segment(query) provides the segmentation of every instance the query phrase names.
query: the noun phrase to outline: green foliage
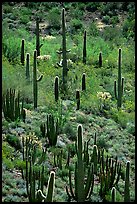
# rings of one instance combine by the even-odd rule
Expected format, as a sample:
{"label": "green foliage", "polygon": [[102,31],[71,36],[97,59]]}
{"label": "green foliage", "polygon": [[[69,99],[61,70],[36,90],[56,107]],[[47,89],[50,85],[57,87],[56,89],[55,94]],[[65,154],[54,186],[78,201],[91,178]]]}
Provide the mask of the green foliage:
{"label": "green foliage", "polygon": [[53,7],[49,12],[47,17],[48,19],[49,25],[53,28],[51,29],[59,30],[60,28],[60,9],[56,7],[55,8]]}
{"label": "green foliage", "polygon": [[82,31],[83,30],[83,26],[82,22],[78,19],[75,18],[71,20],[70,23],[70,30],[71,34],[74,34],[81,30]]}

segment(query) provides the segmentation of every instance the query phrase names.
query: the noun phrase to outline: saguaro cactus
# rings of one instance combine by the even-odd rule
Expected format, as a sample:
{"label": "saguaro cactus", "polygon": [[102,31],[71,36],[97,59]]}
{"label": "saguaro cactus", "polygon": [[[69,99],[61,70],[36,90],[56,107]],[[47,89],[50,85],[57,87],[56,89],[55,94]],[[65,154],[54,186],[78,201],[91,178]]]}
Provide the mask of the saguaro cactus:
{"label": "saguaro cactus", "polygon": [[55,173],[56,172],[52,171],[51,170],[50,175],[48,182],[47,191],[47,196],[44,195],[41,190],[38,190],[37,192],[37,196],[38,200],[43,201],[44,199],[44,202],[53,202],[53,197],[55,182]]}
{"label": "saguaro cactus", "polygon": [[57,75],[55,78],[54,90],[55,100],[57,102],[59,98],[59,77]]}
{"label": "saguaro cactus", "polygon": [[54,116],[50,114],[48,115],[47,116],[47,138],[48,136],[49,143],[51,146],[55,146],[57,142],[57,138],[59,130],[58,123],[58,118],[56,122],[55,123]]}
{"label": "saguaro cactus", "polygon": [[63,89],[66,93],[67,87],[67,74],[68,70],[67,63],[67,52],[70,52],[70,50],[66,50],[66,28],[65,23],[66,25],[65,18],[65,10],[63,7],[62,14],[62,55],[63,59],[62,63],[63,69],[62,77],[63,85]]}
{"label": "saguaro cactus", "polygon": [[119,52],[118,65],[118,82],[117,93],[116,90],[116,79],[114,82],[114,90],[115,96],[117,100],[117,107],[118,109],[121,108],[122,103],[123,89],[124,78],[122,77],[121,79],[121,48],[119,48]]}
{"label": "saguaro cactus", "polygon": [[82,91],[86,90],[86,75],[87,74],[83,73],[82,78]]}
{"label": "saguaro cactus", "polygon": [[43,44],[40,45],[40,39],[39,35],[40,37],[39,32],[39,20],[37,16],[36,21],[36,44],[37,56],[40,56],[40,48],[41,48]]}
{"label": "saguaro cactus", "polygon": [[29,82],[30,78],[30,54],[28,52],[26,55],[26,78]]}
{"label": "saguaro cactus", "polygon": [[76,90],[76,98],[77,106],[76,110],[79,110],[80,108],[80,94],[79,90]]}
{"label": "saguaro cactus", "polygon": [[38,97],[37,98],[38,93],[37,82],[41,81],[43,76],[42,74],[37,80],[37,50],[34,50],[34,57],[33,72],[33,90],[34,104],[34,109],[37,108],[37,99]]}
{"label": "saguaro cactus", "polygon": [[21,63],[24,67],[25,55],[25,51],[24,46],[25,48],[24,43],[25,45],[25,40],[23,39],[22,38],[21,45]]}
{"label": "saguaro cactus", "polygon": [[102,52],[100,52],[99,57],[99,67],[102,67]]}
{"label": "saguaro cactus", "polygon": [[86,48],[86,29],[84,32],[84,36],[83,49],[83,63],[86,64],[86,59],[87,55]]}
{"label": "saguaro cactus", "polygon": [[130,180],[129,176],[130,172],[130,161],[127,161],[126,168],[126,175],[125,182],[124,195],[124,202],[130,202],[130,188],[129,190],[130,184]]}
{"label": "saguaro cactus", "polygon": [[83,134],[82,125],[78,125],[78,133],[76,149],[77,149],[77,161],[75,167],[75,194],[72,187],[71,173],[69,169],[69,177],[70,193],[67,186],[66,187],[66,191],[69,197],[69,198],[74,197],[72,198],[78,202],[84,202],[89,199],[92,193],[94,184],[94,173],[93,164],[90,163],[89,168],[88,166],[88,171],[86,179],[86,182],[84,182],[85,180],[84,161],[84,158],[82,154],[83,152],[83,146],[82,142]]}

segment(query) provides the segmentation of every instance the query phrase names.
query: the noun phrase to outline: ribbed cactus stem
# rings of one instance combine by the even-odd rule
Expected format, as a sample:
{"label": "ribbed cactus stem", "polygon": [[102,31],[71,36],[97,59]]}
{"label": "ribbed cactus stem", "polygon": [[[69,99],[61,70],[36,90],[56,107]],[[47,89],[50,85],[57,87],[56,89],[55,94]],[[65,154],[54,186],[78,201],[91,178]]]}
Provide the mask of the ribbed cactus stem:
{"label": "ribbed cactus stem", "polygon": [[118,111],[120,107],[121,109],[122,103],[123,89],[124,80],[123,76],[121,79],[121,48],[119,48],[119,52],[118,63],[118,81],[117,94],[116,91],[116,81],[114,81],[114,93],[117,100],[117,105]]}
{"label": "ribbed cactus stem", "polygon": [[63,79],[62,77],[63,83],[63,90],[66,91],[67,87],[67,71],[68,73],[67,63],[66,48],[66,35],[65,20],[65,10],[63,7],[62,14],[62,52],[63,62],[62,60],[63,71],[62,75]]}
{"label": "ribbed cactus stem", "polygon": [[114,187],[112,187],[112,193],[111,191],[112,198],[112,202],[116,202],[116,188]]}
{"label": "ribbed cactus stem", "polygon": [[87,56],[86,49],[86,29],[84,32],[84,36],[83,49],[83,63],[86,64],[86,54]]}
{"label": "ribbed cactus stem", "polygon": [[98,156],[98,150],[96,145],[94,145],[93,148],[93,155],[94,169],[94,173],[97,174],[97,170]]}
{"label": "ribbed cactus stem", "polygon": [[102,52],[100,52],[99,57],[99,67],[102,67]]}
{"label": "ribbed cactus stem", "polygon": [[83,73],[82,78],[82,91],[86,90],[86,75],[87,74]]}
{"label": "ribbed cactus stem", "polygon": [[26,55],[26,78],[29,82],[30,78],[30,54],[28,52]]}
{"label": "ribbed cactus stem", "polygon": [[53,200],[54,187],[55,183],[55,173],[56,172],[52,171],[51,170],[50,175],[48,182],[48,186],[47,195],[46,202],[52,202]]}
{"label": "ribbed cactus stem", "polygon": [[77,146],[78,150],[77,153],[78,161],[78,165],[77,169],[78,167],[77,180],[77,186],[78,186],[77,190],[78,202],[83,202],[85,201],[84,186],[84,169],[82,157],[82,146],[83,132],[82,125],[78,125],[78,131]]}
{"label": "ribbed cactus stem", "polygon": [[25,55],[25,48],[24,43],[25,45],[25,41],[26,40],[22,39],[21,44],[21,63],[24,67]]}
{"label": "ribbed cactus stem", "polygon": [[125,181],[124,196],[124,202],[130,202],[130,188],[129,190],[130,184],[130,175],[129,177],[130,173],[130,161],[127,161],[126,166],[126,176]]}
{"label": "ribbed cactus stem", "polygon": [[36,44],[37,56],[40,56],[40,49],[43,44],[40,45],[40,40],[39,27],[39,20],[37,16],[36,21]]}
{"label": "ribbed cactus stem", "polygon": [[37,91],[38,93],[37,84],[37,50],[34,50],[34,56],[33,71],[33,90],[34,104],[34,109],[37,108]]}
{"label": "ribbed cactus stem", "polygon": [[57,75],[55,78],[54,92],[55,98],[56,103],[57,102],[59,98],[59,77]]}
{"label": "ribbed cactus stem", "polygon": [[80,108],[80,94],[79,90],[76,90],[76,98],[77,106],[76,110],[79,110]]}

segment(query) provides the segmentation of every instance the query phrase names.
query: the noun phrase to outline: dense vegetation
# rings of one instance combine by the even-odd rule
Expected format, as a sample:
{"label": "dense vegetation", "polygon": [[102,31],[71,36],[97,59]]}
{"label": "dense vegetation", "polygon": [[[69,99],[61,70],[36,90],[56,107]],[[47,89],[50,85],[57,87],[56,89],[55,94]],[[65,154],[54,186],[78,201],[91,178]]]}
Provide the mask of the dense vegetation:
{"label": "dense vegetation", "polygon": [[[32,202],[45,200],[50,201],[51,196],[53,202],[85,201],[86,199],[92,202],[115,201],[135,201],[135,2],[25,2],[3,2],[2,7],[2,101],[3,106],[2,115],[2,202]],[[116,191],[116,198],[112,196],[112,190]],[[129,162],[130,162],[129,180],[128,175]],[[72,187],[70,183],[70,177],[72,177]],[[87,188],[94,184],[93,188]]]}

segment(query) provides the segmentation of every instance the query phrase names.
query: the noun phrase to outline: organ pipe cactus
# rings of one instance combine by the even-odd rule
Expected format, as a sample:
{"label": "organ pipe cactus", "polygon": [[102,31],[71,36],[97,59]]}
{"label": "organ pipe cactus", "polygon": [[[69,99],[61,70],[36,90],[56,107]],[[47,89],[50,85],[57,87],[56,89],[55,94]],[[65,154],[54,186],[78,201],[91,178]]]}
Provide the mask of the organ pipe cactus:
{"label": "organ pipe cactus", "polygon": [[40,37],[39,30],[39,20],[40,19],[36,18],[36,44],[37,56],[40,56],[40,48],[41,48],[43,44],[40,45],[40,39],[39,35]]}
{"label": "organ pipe cactus", "polygon": [[50,173],[49,181],[48,179],[47,192],[47,196],[44,195],[40,189],[37,191],[37,195],[38,201],[41,200],[39,201],[49,202],[53,202],[54,187],[55,185],[55,173],[56,172],[52,171]]}
{"label": "organ pipe cactus", "polygon": [[21,44],[21,63],[24,67],[25,55],[25,51],[24,47],[25,41],[26,40],[22,39]]}
{"label": "organ pipe cactus", "polygon": [[80,108],[80,94],[79,90],[76,90],[76,98],[77,106],[76,110],[79,110]]}
{"label": "organ pipe cactus", "polygon": [[26,78],[29,82],[30,78],[30,54],[28,52],[26,55]]}
{"label": "organ pipe cactus", "polygon": [[119,48],[119,52],[118,65],[118,81],[117,92],[116,90],[116,86],[117,84],[115,79],[114,84],[114,93],[117,101],[117,105],[118,111],[120,107],[121,109],[122,104],[123,91],[124,89],[123,88],[124,80],[123,76],[121,79],[121,48]]}
{"label": "organ pipe cactus", "polygon": [[86,90],[86,75],[87,74],[83,73],[82,78],[82,91]]}
{"label": "organ pipe cactus", "polygon": [[126,176],[125,181],[124,194],[124,202],[130,202],[130,188],[129,190],[130,184],[130,180],[129,176],[130,172],[130,161],[127,161],[126,166]]}
{"label": "organ pipe cactus", "polygon": [[59,98],[59,77],[57,75],[55,78],[54,90],[55,100],[57,102]]}
{"label": "organ pipe cactus", "polygon": [[56,122],[55,121],[54,116],[50,114],[48,115],[47,116],[47,135],[49,142],[49,143],[51,146],[55,146],[57,142],[57,138],[59,130],[58,123],[58,118]]}
{"label": "organ pipe cactus", "polygon": [[99,57],[99,67],[102,67],[102,52],[100,52]]}
{"label": "organ pipe cactus", "polygon": [[69,181],[70,191],[66,185],[66,191],[68,195],[69,198],[71,198],[71,197],[78,202],[84,202],[89,199],[92,193],[94,184],[94,173],[93,164],[90,164],[88,168],[88,174],[87,172],[86,182],[84,181],[85,179],[84,165],[83,150],[83,146],[82,142],[83,134],[82,125],[79,125],[78,128],[78,133],[76,149],[77,149],[77,161],[75,165],[75,193],[72,187],[71,172],[69,169]]}
{"label": "organ pipe cactus", "polygon": [[86,29],[84,32],[84,36],[83,49],[83,63],[86,64],[87,51],[86,50]]}
{"label": "organ pipe cactus", "polygon": [[34,56],[33,71],[33,91],[34,105],[34,109],[37,108],[37,104],[38,94],[37,82],[41,81],[43,77],[43,75],[41,75],[37,80],[37,50],[34,50]]}
{"label": "organ pipe cactus", "polygon": [[25,121],[26,114],[25,113],[25,109],[23,107],[23,99],[22,101],[22,105],[20,108],[20,95],[19,91],[16,98],[15,93],[15,89],[10,89],[12,88],[8,89],[7,88],[6,94],[3,95],[2,100],[2,107],[5,119],[8,121],[14,121],[18,119],[23,119],[21,120]]}

